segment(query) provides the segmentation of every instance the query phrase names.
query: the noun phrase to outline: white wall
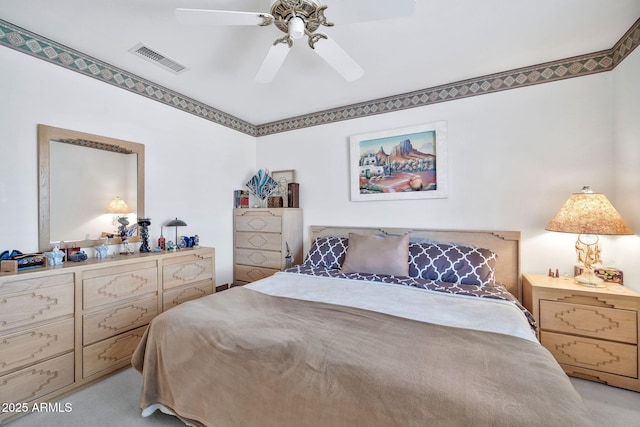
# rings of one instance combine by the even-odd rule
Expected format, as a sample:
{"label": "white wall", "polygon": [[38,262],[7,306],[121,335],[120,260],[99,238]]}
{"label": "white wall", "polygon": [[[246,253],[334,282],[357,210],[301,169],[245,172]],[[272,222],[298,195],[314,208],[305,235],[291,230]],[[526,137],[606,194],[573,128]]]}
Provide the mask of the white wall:
{"label": "white wall", "polygon": [[[521,230],[522,234],[522,271],[545,273],[550,267],[570,274],[574,263],[574,235],[543,231],[546,224],[570,194],[587,184],[607,195],[636,232],[640,233],[639,111],[640,105],[640,52],[635,52],[612,72],[557,82],[263,137],[258,140],[150,100],[9,49],[0,49],[2,106],[0,112],[0,250],[16,248],[24,252],[37,251],[37,210],[36,125],[40,123],[143,143],[146,148],[146,214],[152,218],[151,240],[157,240],[160,224],[178,216],[189,224],[179,234],[200,234],[202,244],[216,247],[217,282],[224,283],[232,281],[232,190],[239,188],[258,168],[295,169],[301,188],[301,206],[304,210],[305,227],[318,224]],[[448,121],[450,196],[446,199],[381,202],[349,202],[349,135],[401,127],[438,120]],[[605,263],[624,269],[626,285],[640,292],[640,237],[603,237]],[[165,230],[165,237],[174,236],[173,230]]]}
{"label": "white wall", "polygon": [[613,71],[614,87],[614,127],[612,136],[616,142],[613,170],[616,178],[616,206],[636,235],[617,238],[618,265],[623,269],[627,286],[640,290],[640,113],[640,49],[636,49]]}
{"label": "white wall", "polygon": [[[232,282],[232,194],[255,170],[255,138],[248,136],[159,103],[7,48],[0,48],[0,62],[2,66],[0,120],[0,245],[0,251],[16,249],[26,252],[38,251],[37,124],[41,123],[145,144],[146,166],[146,214],[153,221],[150,228],[151,242],[154,247],[160,232],[160,225],[175,217],[182,219],[189,225],[180,229],[180,234],[200,236],[202,245],[216,247],[217,284]],[[165,231],[165,237],[174,236],[174,229]]]}
{"label": "white wall", "polygon": [[[414,227],[451,229],[518,230],[522,232],[521,268],[523,272],[543,273],[558,268],[561,274],[573,274],[575,235],[544,231],[544,227],[570,195],[586,185],[606,194],[625,218],[634,216],[633,207],[618,203],[614,173],[616,162],[614,158],[612,73],[604,73],[392,113],[278,134],[260,138],[257,144],[257,165],[271,170],[295,169],[301,192],[300,197],[306,233],[309,225],[344,225]],[[448,123],[449,197],[444,199],[374,202],[351,202],[349,198],[349,135],[431,122],[445,119]],[[605,264],[613,264],[624,270],[628,285],[640,291],[640,269],[632,270],[629,261],[616,252],[615,238],[603,237],[603,256]],[[640,245],[637,240],[630,245],[637,249]],[[634,189],[637,196],[639,189],[636,181]]]}

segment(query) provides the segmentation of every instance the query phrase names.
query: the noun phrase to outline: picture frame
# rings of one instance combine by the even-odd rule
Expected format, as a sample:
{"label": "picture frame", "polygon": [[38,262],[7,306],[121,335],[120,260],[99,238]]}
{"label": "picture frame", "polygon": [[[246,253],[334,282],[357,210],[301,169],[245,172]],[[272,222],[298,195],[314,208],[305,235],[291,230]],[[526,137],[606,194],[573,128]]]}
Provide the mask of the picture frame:
{"label": "picture frame", "polygon": [[270,175],[278,184],[278,191],[276,195],[282,196],[283,202],[283,207],[288,207],[288,184],[294,182],[295,182],[295,172],[294,168],[289,170],[285,170],[271,171]]}
{"label": "picture frame", "polygon": [[372,201],[444,198],[448,197],[447,121],[437,121],[418,125],[401,128],[361,134],[350,136],[350,175],[351,201]]}

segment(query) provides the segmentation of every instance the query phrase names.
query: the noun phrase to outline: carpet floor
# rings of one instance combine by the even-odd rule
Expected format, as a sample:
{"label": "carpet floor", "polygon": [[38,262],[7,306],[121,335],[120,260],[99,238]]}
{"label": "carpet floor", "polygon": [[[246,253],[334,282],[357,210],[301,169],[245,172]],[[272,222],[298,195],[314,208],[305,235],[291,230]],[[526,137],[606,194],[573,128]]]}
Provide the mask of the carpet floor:
{"label": "carpet floor", "polygon": [[[85,427],[108,427],[112,426],[135,427],[153,426],[160,427],[183,426],[182,422],[175,417],[163,414],[158,411],[148,418],[141,417],[139,405],[142,383],[140,374],[132,368],[122,371],[104,380],[91,385],[61,399],[59,407],[70,407],[70,412],[50,413],[32,413],[9,423],[8,427],[40,427],[44,426]],[[640,427],[640,393],[629,391],[571,377],[572,382],[592,413],[595,425],[599,427]]]}

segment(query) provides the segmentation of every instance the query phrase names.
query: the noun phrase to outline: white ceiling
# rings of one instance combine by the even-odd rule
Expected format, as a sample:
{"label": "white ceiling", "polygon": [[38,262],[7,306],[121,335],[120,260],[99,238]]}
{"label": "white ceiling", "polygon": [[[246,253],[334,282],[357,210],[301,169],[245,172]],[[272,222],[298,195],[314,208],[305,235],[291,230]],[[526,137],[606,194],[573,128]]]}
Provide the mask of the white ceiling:
{"label": "white ceiling", "polygon": [[[435,86],[493,73],[594,52],[611,48],[640,16],[640,0],[417,0],[414,14],[407,18],[342,25],[332,15],[331,4],[341,0],[325,0],[327,19],[336,23],[335,27],[320,29],[332,38],[364,68],[365,76],[354,82],[347,82],[308,47],[304,39],[296,43],[273,82],[268,84],[254,83],[254,76],[273,41],[284,34],[274,27],[185,26],[178,23],[174,14],[175,8],[193,8],[269,12],[271,0],[118,0],[98,1],[76,0],[0,0],[0,18],[256,125],[291,117]],[[141,42],[189,67],[181,74],[174,74],[131,54],[128,50]],[[343,0],[373,6],[378,2],[391,2],[395,0]]]}

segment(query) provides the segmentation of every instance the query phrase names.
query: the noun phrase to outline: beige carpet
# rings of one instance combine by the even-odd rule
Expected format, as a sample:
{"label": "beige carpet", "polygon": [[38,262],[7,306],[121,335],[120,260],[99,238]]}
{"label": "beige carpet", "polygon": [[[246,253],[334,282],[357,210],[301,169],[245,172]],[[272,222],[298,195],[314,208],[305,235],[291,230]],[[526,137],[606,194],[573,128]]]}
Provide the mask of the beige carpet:
{"label": "beige carpet", "polygon": [[[174,417],[157,412],[147,418],[140,417],[139,401],[141,390],[141,375],[131,368],[65,397],[60,400],[61,404],[71,404],[71,411],[66,413],[33,413],[9,423],[9,427],[28,427],[57,426],[64,427],[159,426],[183,426],[182,422]],[[640,427],[640,393],[614,388],[584,380],[572,378],[572,382],[583,397],[587,406],[591,409],[596,426],[607,427]]]}

